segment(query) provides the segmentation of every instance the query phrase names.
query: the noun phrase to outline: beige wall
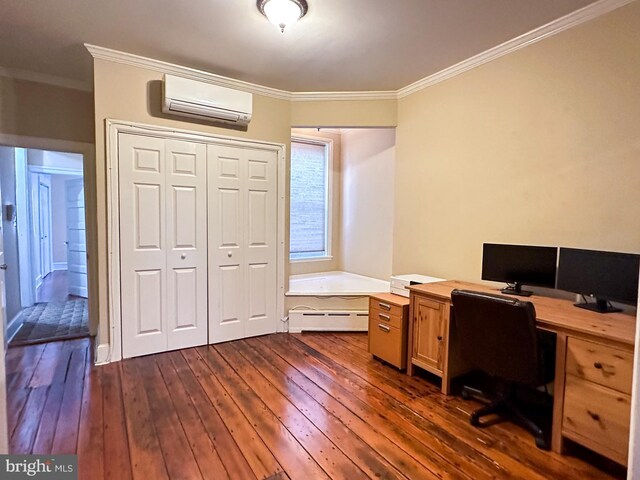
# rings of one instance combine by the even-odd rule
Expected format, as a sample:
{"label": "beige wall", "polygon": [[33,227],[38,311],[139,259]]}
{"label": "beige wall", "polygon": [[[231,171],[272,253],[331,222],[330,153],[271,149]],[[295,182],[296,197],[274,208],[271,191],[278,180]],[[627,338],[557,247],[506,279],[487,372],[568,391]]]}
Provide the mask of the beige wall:
{"label": "beige wall", "polygon": [[300,261],[290,263],[290,275],[303,274],[340,270],[340,245],[341,219],[341,158],[342,154],[341,143],[341,134],[315,129],[292,129],[291,134],[295,134],[322,139],[327,139],[333,141],[332,176],[332,184],[331,245],[332,259],[328,260],[318,260],[306,262]]}
{"label": "beige wall", "polygon": [[342,270],[349,272],[381,279],[388,280],[392,272],[392,261],[394,202],[395,129],[348,129],[343,131],[342,166],[342,199],[341,258]]}
{"label": "beige wall", "polygon": [[415,272],[472,281],[480,280],[482,242],[493,242],[558,245],[640,252],[640,54],[640,1],[627,6],[400,100],[398,115],[393,273]]}
{"label": "beige wall", "polygon": [[28,81],[4,77],[0,77],[0,133],[30,137],[39,137],[90,143],[94,141],[94,133],[93,98],[91,93]]}
{"label": "beige wall", "polygon": [[303,102],[295,101],[291,103],[291,125],[298,127],[395,127],[397,123],[397,100],[357,100],[335,101],[311,101]]}
{"label": "beige wall", "polygon": [[253,117],[247,131],[243,131],[214,127],[209,124],[178,117],[167,116],[161,112],[162,73],[102,60],[94,60],[94,69],[96,158],[94,177],[96,182],[98,233],[98,257],[100,286],[100,336],[101,342],[106,342],[109,337],[107,318],[107,246],[105,128],[105,119],[117,119],[235,137],[239,137],[285,144],[289,152],[291,128],[290,117],[290,102],[254,94]]}

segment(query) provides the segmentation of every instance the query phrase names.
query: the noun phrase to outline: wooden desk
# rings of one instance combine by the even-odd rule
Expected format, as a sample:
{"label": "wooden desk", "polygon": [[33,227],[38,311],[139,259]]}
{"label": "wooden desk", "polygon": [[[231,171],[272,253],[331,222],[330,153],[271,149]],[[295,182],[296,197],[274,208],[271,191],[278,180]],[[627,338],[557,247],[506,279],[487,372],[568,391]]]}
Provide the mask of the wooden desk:
{"label": "wooden desk", "polygon": [[[561,453],[563,438],[568,438],[626,466],[629,430],[630,402],[636,320],[634,316],[620,313],[602,314],[574,307],[572,301],[539,296],[527,297],[516,297],[533,303],[536,309],[538,328],[557,333],[556,370],[554,385],[554,400],[552,442],[552,450]],[[470,369],[464,362],[455,339],[451,309],[451,290],[462,289],[500,294],[499,290],[482,285],[456,281],[447,281],[408,287],[411,292],[407,366],[407,373],[412,376],[417,366],[442,378],[442,393],[450,394],[452,380]]]}

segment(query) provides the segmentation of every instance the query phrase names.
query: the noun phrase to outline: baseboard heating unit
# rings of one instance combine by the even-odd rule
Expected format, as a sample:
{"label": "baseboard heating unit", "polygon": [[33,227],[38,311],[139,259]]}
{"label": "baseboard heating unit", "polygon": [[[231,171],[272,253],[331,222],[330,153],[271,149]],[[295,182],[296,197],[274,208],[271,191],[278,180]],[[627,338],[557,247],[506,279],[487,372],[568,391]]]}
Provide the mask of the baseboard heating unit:
{"label": "baseboard heating unit", "polygon": [[368,331],[368,311],[343,311],[327,310],[323,311],[313,310],[289,310],[289,333],[297,333],[305,331]]}

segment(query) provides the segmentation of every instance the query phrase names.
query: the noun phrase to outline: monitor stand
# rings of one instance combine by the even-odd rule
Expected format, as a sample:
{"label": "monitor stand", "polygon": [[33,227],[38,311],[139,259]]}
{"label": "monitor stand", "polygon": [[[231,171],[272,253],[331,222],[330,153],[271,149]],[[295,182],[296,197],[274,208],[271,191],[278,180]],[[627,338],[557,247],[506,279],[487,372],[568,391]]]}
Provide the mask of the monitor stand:
{"label": "monitor stand", "polygon": [[611,306],[606,299],[598,298],[596,296],[596,301],[593,303],[586,302],[586,298],[584,303],[577,303],[573,305],[577,307],[593,311],[599,313],[609,313],[622,312],[622,309]]}
{"label": "monitor stand", "polygon": [[517,282],[513,284],[510,284],[505,288],[501,290],[501,293],[509,295],[515,295],[527,297],[533,295],[533,292],[531,291],[522,290],[522,284]]}

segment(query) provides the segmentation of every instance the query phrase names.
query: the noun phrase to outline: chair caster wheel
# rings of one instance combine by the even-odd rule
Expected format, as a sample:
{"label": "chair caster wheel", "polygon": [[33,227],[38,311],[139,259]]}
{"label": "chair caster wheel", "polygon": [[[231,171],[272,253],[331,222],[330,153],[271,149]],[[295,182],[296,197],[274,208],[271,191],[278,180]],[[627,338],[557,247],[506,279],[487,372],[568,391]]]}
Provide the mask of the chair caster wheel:
{"label": "chair caster wheel", "polygon": [[470,417],[470,424],[473,426],[478,427],[480,424],[480,420],[478,416],[474,413],[472,413]]}
{"label": "chair caster wheel", "polygon": [[549,451],[550,447],[548,443],[544,437],[540,436],[536,436],[535,439],[535,443],[538,448],[542,450]]}
{"label": "chair caster wheel", "polygon": [[471,399],[471,395],[468,390],[464,389],[463,389],[461,394],[463,399],[466,400],[467,400]]}

